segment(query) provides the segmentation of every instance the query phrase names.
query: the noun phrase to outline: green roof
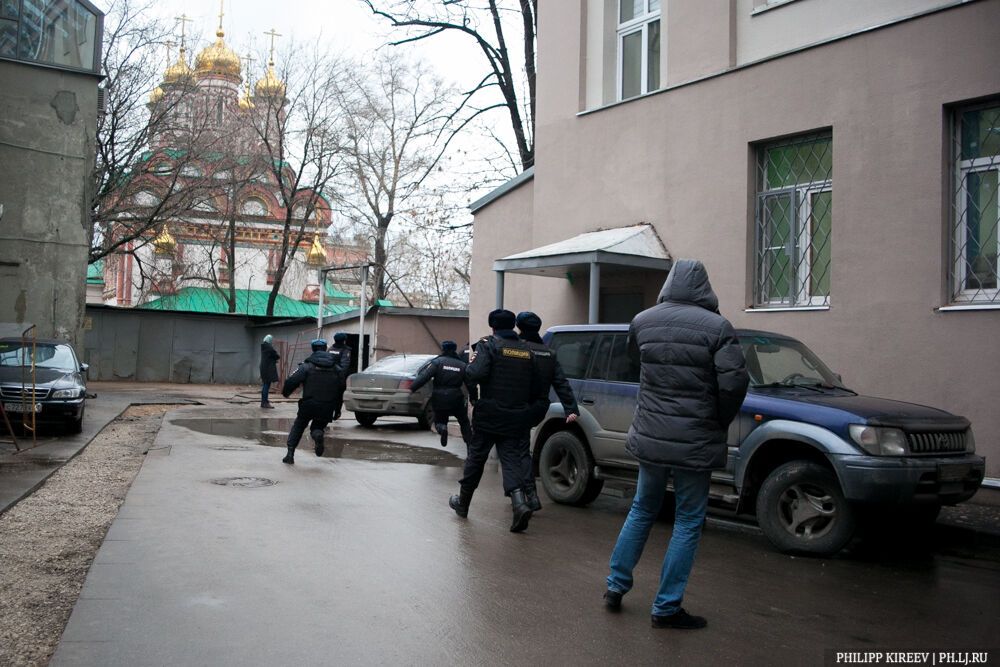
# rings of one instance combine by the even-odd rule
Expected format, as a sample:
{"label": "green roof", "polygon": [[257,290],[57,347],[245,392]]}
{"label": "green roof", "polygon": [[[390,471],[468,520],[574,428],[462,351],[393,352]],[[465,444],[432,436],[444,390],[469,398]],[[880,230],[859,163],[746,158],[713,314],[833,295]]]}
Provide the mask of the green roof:
{"label": "green roof", "polygon": [[394,305],[392,301],[385,299],[378,299],[376,302],[377,305],[381,307],[391,307]]}
{"label": "green roof", "polygon": [[87,284],[104,284],[103,275],[103,259],[102,259],[88,265],[86,281]]}
{"label": "green roof", "polygon": [[330,299],[339,299],[350,300],[354,298],[351,294],[342,291],[333,286],[328,280],[325,285],[325,298]]}
{"label": "green roof", "polygon": [[[227,300],[215,288],[184,287],[175,294],[164,296],[137,306],[142,309],[224,314],[228,312]],[[255,316],[265,316],[267,304],[270,292],[262,290],[246,290],[236,289],[236,313]],[[279,294],[276,299],[273,315],[279,317],[317,317],[317,304],[295,300]],[[324,316],[338,315],[357,310],[356,307],[334,304],[324,304]]]}

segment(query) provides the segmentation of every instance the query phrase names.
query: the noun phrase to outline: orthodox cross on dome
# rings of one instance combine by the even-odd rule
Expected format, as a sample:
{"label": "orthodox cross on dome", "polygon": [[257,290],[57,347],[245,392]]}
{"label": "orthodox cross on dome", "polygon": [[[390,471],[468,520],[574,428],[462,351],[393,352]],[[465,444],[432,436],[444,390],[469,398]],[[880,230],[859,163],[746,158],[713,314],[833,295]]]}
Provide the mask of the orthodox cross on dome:
{"label": "orthodox cross on dome", "polygon": [[165,48],[166,46],[167,54],[166,61],[168,65],[171,63],[172,55],[172,50],[175,45],[176,47],[176,43],[171,39],[167,39],[164,43]]}
{"label": "orthodox cross on dome", "polygon": [[186,31],[186,23],[194,21],[185,15],[187,14],[182,14],[181,16],[175,17],[175,21],[181,23],[181,41],[180,45],[182,50],[182,52],[185,47]]}
{"label": "orthodox cross on dome", "polygon": [[274,66],[274,61],[275,38],[283,35],[276,32],[274,28],[270,29],[272,30],[262,33],[269,36],[270,36],[270,46],[269,65]]}
{"label": "orthodox cross on dome", "polygon": [[217,37],[224,37],[223,27],[224,7],[224,0],[220,0],[219,24],[217,32]]}
{"label": "orthodox cross on dome", "polygon": [[[246,55],[241,57],[241,59],[246,65],[247,71],[248,73],[252,70],[253,60],[252,54],[248,51]],[[249,73],[248,76],[248,82],[247,86],[249,89]]]}

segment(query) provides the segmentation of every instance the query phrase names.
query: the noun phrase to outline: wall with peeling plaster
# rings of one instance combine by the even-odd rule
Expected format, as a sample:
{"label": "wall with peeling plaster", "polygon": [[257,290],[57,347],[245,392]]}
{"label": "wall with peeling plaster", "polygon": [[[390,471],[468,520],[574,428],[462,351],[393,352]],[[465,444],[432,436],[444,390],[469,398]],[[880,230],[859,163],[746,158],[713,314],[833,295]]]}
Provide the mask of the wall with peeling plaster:
{"label": "wall with peeling plaster", "polygon": [[98,77],[0,60],[0,258],[0,322],[37,325],[39,336],[66,339],[79,346],[84,309],[89,230],[90,173],[94,160],[97,114]]}

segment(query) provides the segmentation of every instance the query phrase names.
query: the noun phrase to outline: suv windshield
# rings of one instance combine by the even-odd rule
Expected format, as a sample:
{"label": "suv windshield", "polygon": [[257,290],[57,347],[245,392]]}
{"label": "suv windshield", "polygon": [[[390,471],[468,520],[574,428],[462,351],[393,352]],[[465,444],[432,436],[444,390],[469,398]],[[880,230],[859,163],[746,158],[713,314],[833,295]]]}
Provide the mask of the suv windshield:
{"label": "suv windshield", "polygon": [[435,357],[432,355],[393,355],[379,361],[365,369],[365,372],[382,373],[391,373],[414,374],[428,361]]}
{"label": "suv windshield", "polygon": [[[78,371],[73,352],[70,346],[57,344],[37,344],[34,349],[34,365],[38,368],[44,368],[62,370],[69,372]],[[32,345],[22,346],[20,342],[0,342],[0,367],[30,367],[32,363]]]}
{"label": "suv windshield", "polygon": [[752,387],[772,386],[809,386],[844,387],[839,379],[812,351],[799,341],[786,338],[752,335],[739,337],[746,360]]}

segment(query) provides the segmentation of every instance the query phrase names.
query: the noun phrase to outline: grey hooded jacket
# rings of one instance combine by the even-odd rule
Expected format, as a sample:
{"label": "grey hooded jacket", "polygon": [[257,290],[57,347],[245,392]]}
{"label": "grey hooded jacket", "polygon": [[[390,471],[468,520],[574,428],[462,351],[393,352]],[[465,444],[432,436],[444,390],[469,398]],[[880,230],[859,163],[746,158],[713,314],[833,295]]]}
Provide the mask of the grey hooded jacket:
{"label": "grey hooded jacket", "polygon": [[698,261],[681,259],[674,264],[661,291],[656,305],[638,314],[632,321],[629,332],[629,350],[640,362],[640,386],[635,414],[627,436],[627,448],[634,457],[643,463],[699,470],[722,468],[726,460],[727,427],[737,414],[746,394],[748,379],[744,357],[732,325],[718,313],[718,300],[712,289],[704,266]]}

